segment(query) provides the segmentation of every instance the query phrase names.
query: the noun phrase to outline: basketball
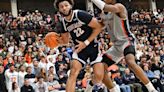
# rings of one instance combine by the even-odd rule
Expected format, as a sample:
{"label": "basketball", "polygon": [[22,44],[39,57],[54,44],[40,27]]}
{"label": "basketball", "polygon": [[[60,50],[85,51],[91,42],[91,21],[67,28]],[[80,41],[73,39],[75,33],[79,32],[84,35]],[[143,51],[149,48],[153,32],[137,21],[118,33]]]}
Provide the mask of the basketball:
{"label": "basketball", "polygon": [[51,33],[47,33],[45,37],[45,42],[46,46],[51,47],[49,48],[54,48],[58,46],[57,35],[55,32],[49,32]]}

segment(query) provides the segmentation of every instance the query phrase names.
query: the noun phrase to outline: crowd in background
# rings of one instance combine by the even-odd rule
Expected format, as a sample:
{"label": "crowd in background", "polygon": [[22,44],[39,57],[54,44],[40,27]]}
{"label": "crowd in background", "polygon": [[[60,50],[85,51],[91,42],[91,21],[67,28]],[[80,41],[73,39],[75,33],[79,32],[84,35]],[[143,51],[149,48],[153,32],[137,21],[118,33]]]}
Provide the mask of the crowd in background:
{"label": "crowd in background", "polygon": [[[46,33],[56,30],[61,30],[60,25],[58,18],[58,14],[51,16],[37,10],[36,11],[30,12],[19,11],[18,17],[13,17],[11,13],[5,12],[0,12],[0,86],[0,92],[7,92],[6,89],[10,92],[57,92],[65,89],[67,79],[69,74],[70,64],[72,58],[71,56],[74,49],[71,42],[68,46],[64,46],[53,49],[48,48],[44,43],[44,37]],[[164,92],[164,25],[164,10],[157,9],[159,10],[155,13],[145,10],[138,11],[134,11],[131,15],[130,22],[131,26],[131,30],[135,35],[137,39],[136,54],[136,62],[141,66],[145,73],[154,85],[160,92]],[[120,63],[112,65],[109,69],[109,75],[113,80],[120,88],[122,92],[146,92],[146,89],[141,85],[143,85],[129,69],[126,64],[125,59],[122,59]],[[91,80],[92,73],[92,69],[88,64],[83,68],[78,77],[76,87],[76,91],[82,92],[86,88],[88,80]],[[107,31],[101,32],[97,38],[97,42],[99,43],[102,54],[111,46],[112,46],[112,42],[110,42],[110,38]]]}

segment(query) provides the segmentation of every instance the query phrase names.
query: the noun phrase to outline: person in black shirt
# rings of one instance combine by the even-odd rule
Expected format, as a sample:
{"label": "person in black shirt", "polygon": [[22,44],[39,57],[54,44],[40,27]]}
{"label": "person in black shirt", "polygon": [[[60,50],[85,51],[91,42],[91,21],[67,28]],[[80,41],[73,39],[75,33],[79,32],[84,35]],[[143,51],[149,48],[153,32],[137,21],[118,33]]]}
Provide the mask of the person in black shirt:
{"label": "person in black shirt", "polygon": [[5,82],[4,69],[4,68],[1,64],[0,66],[0,92],[7,92],[7,90]]}
{"label": "person in black shirt", "polygon": [[102,89],[102,85],[101,85],[103,78],[104,71],[104,67],[102,63],[101,62],[102,58],[99,54],[98,44],[94,41],[94,40],[98,34],[102,31],[102,25],[98,22],[96,18],[89,14],[84,11],[80,10],[73,10],[73,3],[75,3],[71,0],[57,0],[55,3],[56,9],[57,7],[60,13],[63,17],[62,21],[64,29],[60,31],[61,36],[58,39],[58,41],[60,45],[64,45],[69,43],[69,35],[71,36],[73,43],[75,46],[75,50],[72,55],[73,61],[71,64],[70,75],[67,81],[66,88],[66,92],[74,92],[75,89],[76,79],[79,73],[83,66],[87,64],[87,60],[89,59],[89,62],[92,67],[93,65],[93,69],[95,77],[95,88],[99,88]]}
{"label": "person in black shirt", "polygon": [[26,74],[24,78],[27,79],[29,79],[31,85],[36,81],[35,78],[36,77],[35,74],[32,74],[32,70],[31,66],[28,66],[26,69],[27,74]]}
{"label": "person in black shirt", "polygon": [[34,91],[33,87],[29,84],[29,80],[27,79],[25,79],[24,82],[24,84],[21,88],[21,92],[34,92]]}

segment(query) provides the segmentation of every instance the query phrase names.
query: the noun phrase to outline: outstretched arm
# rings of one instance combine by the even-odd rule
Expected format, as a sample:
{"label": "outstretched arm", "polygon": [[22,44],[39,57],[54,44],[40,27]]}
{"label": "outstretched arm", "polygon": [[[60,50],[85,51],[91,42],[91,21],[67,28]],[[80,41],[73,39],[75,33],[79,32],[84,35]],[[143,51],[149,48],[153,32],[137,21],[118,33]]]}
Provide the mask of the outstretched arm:
{"label": "outstretched arm", "polygon": [[124,11],[125,7],[121,4],[119,3],[113,4],[115,5],[110,4],[106,4],[104,1],[98,0],[92,0],[93,3],[100,9],[106,12],[110,12],[119,13],[123,11]]}

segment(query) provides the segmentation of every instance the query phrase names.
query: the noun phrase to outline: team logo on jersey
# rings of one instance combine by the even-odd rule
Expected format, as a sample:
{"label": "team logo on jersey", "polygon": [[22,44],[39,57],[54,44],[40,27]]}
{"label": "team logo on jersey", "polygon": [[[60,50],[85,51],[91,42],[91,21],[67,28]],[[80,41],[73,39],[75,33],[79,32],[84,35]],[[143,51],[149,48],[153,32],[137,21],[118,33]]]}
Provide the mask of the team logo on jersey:
{"label": "team logo on jersey", "polygon": [[72,24],[67,27],[67,29],[69,32],[77,28],[79,28],[83,25],[79,22],[75,22],[77,23]]}

